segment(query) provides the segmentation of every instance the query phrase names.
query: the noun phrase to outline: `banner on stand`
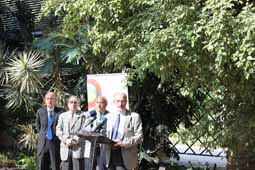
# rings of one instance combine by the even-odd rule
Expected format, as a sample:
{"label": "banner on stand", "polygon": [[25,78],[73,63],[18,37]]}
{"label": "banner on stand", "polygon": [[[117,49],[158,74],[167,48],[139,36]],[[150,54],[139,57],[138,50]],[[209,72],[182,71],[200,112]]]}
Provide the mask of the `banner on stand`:
{"label": "banner on stand", "polygon": [[[125,73],[114,73],[112,74],[93,74],[87,75],[87,85],[88,109],[90,110],[95,108],[96,104],[96,98],[99,96],[105,96],[108,102],[107,110],[112,111],[114,110],[113,101],[113,97],[114,93],[119,92],[123,92],[127,94],[127,98],[128,100],[128,95],[127,80],[127,74]],[[128,101],[127,102],[127,109],[128,107]]]}

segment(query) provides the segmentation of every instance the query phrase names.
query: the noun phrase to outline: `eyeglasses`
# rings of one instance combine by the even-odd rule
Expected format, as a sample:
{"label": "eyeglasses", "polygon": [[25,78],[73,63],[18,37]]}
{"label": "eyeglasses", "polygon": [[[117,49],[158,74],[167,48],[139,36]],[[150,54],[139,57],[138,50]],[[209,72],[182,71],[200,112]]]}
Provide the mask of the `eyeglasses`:
{"label": "eyeglasses", "polygon": [[57,98],[49,97],[44,98],[47,100],[55,100]]}
{"label": "eyeglasses", "polygon": [[73,104],[77,104],[79,102],[75,101],[69,101],[69,103]]}
{"label": "eyeglasses", "polygon": [[126,100],[115,100],[115,102],[120,103],[124,103],[128,101]]}
{"label": "eyeglasses", "polygon": [[107,103],[105,102],[99,102],[101,101],[95,103],[101,104],[102,103]]}

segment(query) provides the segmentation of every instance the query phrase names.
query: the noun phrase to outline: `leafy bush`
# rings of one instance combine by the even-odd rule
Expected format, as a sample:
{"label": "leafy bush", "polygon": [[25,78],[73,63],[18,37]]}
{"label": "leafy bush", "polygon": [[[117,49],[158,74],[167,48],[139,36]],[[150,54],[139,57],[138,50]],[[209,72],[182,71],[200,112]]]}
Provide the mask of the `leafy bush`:
{"label": "leafy bush", "polygon": [[21,154],[19,160],[18,159],[18,164],[20,165],[22,169],[31,170],[37,170],[36,157],[34,156],[30,156],[23,154]]}
{"label": "leafy bush", "polygon": [[3,167],[15,167],[16,165],[16,161],[9,158],[6,153],[0,153],[0,168]]}

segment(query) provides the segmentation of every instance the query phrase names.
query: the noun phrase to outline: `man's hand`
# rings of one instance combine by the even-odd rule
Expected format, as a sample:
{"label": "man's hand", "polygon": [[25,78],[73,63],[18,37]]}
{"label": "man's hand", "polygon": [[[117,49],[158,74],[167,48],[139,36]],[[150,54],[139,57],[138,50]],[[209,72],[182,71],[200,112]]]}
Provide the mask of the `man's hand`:
{"label": "man's hand", "polygon": [[72,144],[72,139],[68,138],[65,143],[69,148]]}
{"label": "man's hand", "polygon": [[71,141],[72,145],[78,145],[79,144],[77,140],[73,139],[72,138],[72,143]]}
{"label": "man's hand", "polygon": [[112,145],[115,147],[123,147],[127,145],[122,141],[118,141]]}

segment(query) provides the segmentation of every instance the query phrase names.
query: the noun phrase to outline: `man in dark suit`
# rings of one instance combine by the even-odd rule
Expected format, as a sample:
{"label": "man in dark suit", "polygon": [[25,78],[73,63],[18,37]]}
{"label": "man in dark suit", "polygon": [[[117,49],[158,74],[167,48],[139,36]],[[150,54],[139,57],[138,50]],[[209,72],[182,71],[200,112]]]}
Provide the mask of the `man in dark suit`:
{"label": "man in dark suit", "polygon": [[56,127],[58,120],[59,114],[65,111],[64,110],[64,109],[56,107],[56,96],[54,92],[47,92],[44,99],[45,107],[41,108],[37,111],[36,120],[36,125],[38,133],[38,146],[37,150],[39,165],[39,170],[48,170],[50,169],[55,170],[59,170],[60,168],[60,142],[58,138],[56,136]]}

